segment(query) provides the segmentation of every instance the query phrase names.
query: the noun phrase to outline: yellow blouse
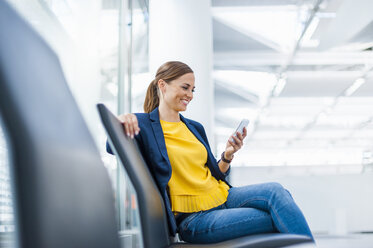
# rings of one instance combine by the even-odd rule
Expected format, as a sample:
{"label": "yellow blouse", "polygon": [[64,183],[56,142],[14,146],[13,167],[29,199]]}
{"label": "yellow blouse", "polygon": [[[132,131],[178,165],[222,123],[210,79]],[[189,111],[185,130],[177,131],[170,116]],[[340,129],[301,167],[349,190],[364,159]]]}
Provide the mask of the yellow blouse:
{"label": "yellow blouse", "polygon": [[168,156],[171,164],[172,170],[171,178],[168,184],[172,209],[174,213],[182,212],[187,213],[210,209],[224,203],[227,199],[229,186],[223,181],[215,179],[211,174],[209,168],[205,165],[207,161],[207,151],[203,144],[198,140],[182,121],[178,122],[169,122],[161,120],[161,125],[163,130]]}

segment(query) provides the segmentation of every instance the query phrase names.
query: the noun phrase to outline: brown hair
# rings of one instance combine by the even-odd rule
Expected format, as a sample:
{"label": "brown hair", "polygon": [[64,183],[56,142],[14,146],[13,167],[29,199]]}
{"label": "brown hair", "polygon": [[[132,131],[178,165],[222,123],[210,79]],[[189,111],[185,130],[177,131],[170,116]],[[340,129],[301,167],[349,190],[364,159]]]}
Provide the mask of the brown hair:
{"label": "brown hair", "polygon": [[169,61],[160,66],[157,72],[154,80],[149,84],[146,95],[144,103],[144,112],[149,113],[159,106],[158,83],[159,80],[161,79],[168,83],[188,73],[193,73],[192,69],[184,63],[177,61]]}

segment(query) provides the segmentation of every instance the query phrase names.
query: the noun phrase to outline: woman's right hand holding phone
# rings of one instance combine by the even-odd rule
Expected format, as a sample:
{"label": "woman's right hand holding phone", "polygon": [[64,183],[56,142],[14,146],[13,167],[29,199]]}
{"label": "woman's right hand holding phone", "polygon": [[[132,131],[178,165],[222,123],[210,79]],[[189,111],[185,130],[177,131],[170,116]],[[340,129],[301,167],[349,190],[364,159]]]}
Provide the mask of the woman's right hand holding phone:
{"label": "woman's right hand holding phone", "polygon": [[118,116],[119,121],[120,120],[124,127],[124,130],[127,136],[131,137],[133,139],[135,135],[136,135],[140,132],[140,128],[139,128],[137,119],[136,115],[132,114],[125,114]]}
{"label": "woman's right hand holding phone", "polygon": [[246,127],[243,127],[243,133],[239,132],[236,131],[235,133],[231,135],[227,142],[225,152],[226,159],[231,160],[233,159],[233,154],[239,150],[240,150],[243,145],[243,141],[247,135],[247,132]]}

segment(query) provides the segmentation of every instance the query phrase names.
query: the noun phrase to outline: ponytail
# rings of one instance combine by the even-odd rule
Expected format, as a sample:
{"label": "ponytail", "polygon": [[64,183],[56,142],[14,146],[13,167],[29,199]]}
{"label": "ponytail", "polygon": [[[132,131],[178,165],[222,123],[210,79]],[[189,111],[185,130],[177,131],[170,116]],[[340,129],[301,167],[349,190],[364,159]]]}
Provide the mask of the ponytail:
{"label": "ponytail", "polygon": [[155,79],[149,84],[146,95],[143,108],[145,113],[149,113],[152,112],[155,108],[159,106],[159,102],[158,89],[157,83]]}
{"label": "ponytail", "polygon": [[193,73],[193,70],[189,66],[184,63],[177,61],[170,61],[163,64],[157,71],[155,79],[152,81],[148,87],[144,104],[144,112],[149,113],[159,106],[160,102],[158,90],[158,81],[161,79],[168,83],[188,73]]}

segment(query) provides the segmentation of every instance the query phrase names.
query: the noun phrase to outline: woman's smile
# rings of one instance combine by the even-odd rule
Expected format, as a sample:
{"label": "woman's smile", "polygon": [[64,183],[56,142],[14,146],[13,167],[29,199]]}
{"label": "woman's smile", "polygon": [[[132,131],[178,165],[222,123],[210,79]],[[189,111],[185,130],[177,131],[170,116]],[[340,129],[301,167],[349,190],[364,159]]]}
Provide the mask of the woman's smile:
{"label": "woman's smile", "polygon": [[189,104],[189,100],[181,100],[184,105],[187,106]]}

